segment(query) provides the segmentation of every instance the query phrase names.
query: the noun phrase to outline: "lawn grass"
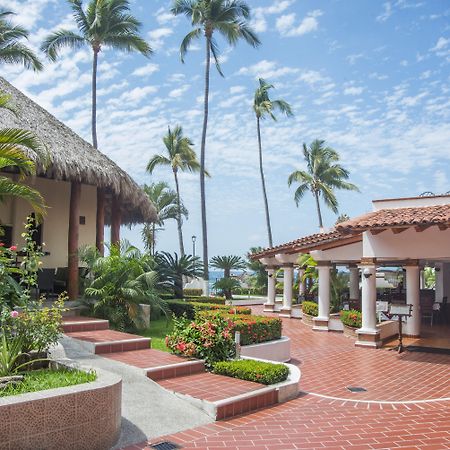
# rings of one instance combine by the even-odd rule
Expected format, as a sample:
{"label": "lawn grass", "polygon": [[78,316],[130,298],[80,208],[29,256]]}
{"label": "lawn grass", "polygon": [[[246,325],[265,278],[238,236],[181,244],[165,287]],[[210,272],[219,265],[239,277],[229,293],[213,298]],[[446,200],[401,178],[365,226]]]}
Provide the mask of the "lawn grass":
{"label": "lawn grass", "polygon": [[150,324],[150,328],[140,333],[142,335],[146,337],[150,337],[152,339],[151,344],[151,348],[164,351],[169,353],[169,349],[165,346],[165,338],[167,334],[170,334],[173,328],[173,324],[172,319],[169,318],[168,320],[164,317],[163,317],[156,320],[152,320]]}
{"label": "lawn grass", "polygon": [[56,370],[48,369],[44,369],[40,370],[35,370],[24,373],[24,381],[14,385],[9,385],[4,389],[0,389],[0,397],[4,397],[56,388],[65,387],[94,381],[98,377],[94,371],[86,372],[78,370],[60,369]]}

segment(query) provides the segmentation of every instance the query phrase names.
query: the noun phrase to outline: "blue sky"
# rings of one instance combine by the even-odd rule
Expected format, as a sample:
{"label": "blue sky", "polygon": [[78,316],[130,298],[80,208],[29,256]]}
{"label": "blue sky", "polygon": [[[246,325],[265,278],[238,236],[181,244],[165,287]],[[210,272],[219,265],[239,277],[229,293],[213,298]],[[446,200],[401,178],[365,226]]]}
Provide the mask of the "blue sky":
{"label": "blue sky", "polygon": [[[287,187],[287,177],[295,169],[302,168],[301,145],[316,138],[324,139],[341,154],[342,162],[351,172],[351,180],[360,187],[361,193],[338,192],[341,213],[356,215],[370,210],[370,199],[414,195],[427,191],[442,193],[450,190],[450,107],[449,92],[450,32],[449,28],[450,4],[445,0],[395,0],[386,2],[373,0],[247,0],[253,11],[252,22],[263,44],[257,51],[242,43],[232,50],[221,40],[223,79],[213,70],[211,80],[212,98],[207,150],[207,165],[212,177],[207,183],[207,199],[210,254],[244,254],[250,246],[267,245],[267,241],[258,166],[255,121],[250,104],[258,77],[263,77],[275,85],[274,98],[279,97],[291,102],[295,118],[263,123],[263,142],[268,190],[275,244],[280,243],[317,231],[317,220],[312,197],[308,194],[297,209],[293,200],[293,190]],[[145,173],[146,163],[152,155],[163,150],[161,139],[170,125],[180,124],[199,150],[201,127],[204,59],[202,41],[193,47],[184,65],[179,60],[178,47],[190,24],[184,17],[174,18],[169,14],[170,0],[133,0],[132,11],[143,23],[142,32],[156,51],[151,59],[104,50],[100,57],[99,96],[99,143],[101,150],[126,170],[140,183],[165,180],[173,184],[170,171],[161,168],[151,177]],[[48,63],[45,72],[37,74],[14,67],[1,67],[4,76],[84,137],[90,141],[90,51],[86,49],[77,52],[67,51],[56,64]],[[0,0],[0,6],[19,12],[15,20],[31,29],[31,45],[37,48],[47,32],[60,27],[73,27],[69,9],[63,0]],[[198,175],[182,174],[181,181],[182,196],[191,216],[184,226],[186,248],[191,249],[191,235],[201,236]],[[158,248],[171,251],[178,250],[175,223],[167,223],[166,230],[159,235]],[[140,245],[140,234],[138,228],[123,233],[134,243]],[[325,224],[332,227],[336,216],[325,210]]]}

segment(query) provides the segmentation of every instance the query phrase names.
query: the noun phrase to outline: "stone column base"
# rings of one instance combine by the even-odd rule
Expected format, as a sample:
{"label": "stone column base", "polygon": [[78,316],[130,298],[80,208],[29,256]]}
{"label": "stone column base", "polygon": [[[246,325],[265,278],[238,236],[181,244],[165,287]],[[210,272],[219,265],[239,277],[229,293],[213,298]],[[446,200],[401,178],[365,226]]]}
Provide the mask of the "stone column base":
{"label": "stone column base", "polygon": [[407,334],[403,333],[403,337],[410,338],[420,338],[420,334]]}
{"label": "stone column base", "polygon": [[274,311],[275,312],[279,312],[281,309],[283,304],[282,300],[275,300]]}
{"label": "stone column base", "polygon": [[285,318],[290,318],[291,316],[291,308],[289,307],[282,307],[280,310],[279,316]]}
{"label": "stone column base", "polygon": [[313,320],[313,330],[316,331],[329,331],[328,325],[329,319],[327,318],[314,317]]}
{"label": "stone column base", "polygon": [[274,312],[275,308],[275,305],[274,304],[266,303],[265,302],[263,311],[266,312]]}
{"label": "stone column base", "polygon": [[380,337],[380,331],[373,331],[357,330],[357,341],[355,342],[355,346],[362,347],[379,348],[382,344]]}

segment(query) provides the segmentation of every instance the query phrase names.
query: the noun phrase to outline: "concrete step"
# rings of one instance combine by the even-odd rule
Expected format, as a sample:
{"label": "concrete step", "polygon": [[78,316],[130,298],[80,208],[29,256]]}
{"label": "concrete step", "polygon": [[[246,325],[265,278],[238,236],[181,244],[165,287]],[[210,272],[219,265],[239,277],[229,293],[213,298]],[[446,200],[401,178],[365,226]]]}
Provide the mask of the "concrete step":
{"label": "concrete step", "polygon": [[97,330],[93,331],[87,331],[69,332],[65,334],[70,338],[77,339],[87,351],[97,354],[102,354],[118,352],[125,352],[150,348],[151,343],[151,339],[131,334],[110,330]]}
{"label": "concrete step", "polygon": [[163,351],[152,349],[141,350],[113,353],[108,354],[104,357],[143,369],[145,375],[154,381],[205,372],[204,361],[190,358],[184,358]]}
{"label": "concrete step", "polygon": [[65,317],[63,320],[63,329],[64,333],[87,331],[105,330],[109,329],[109,321],[107,320],[88,317],[78,316],[71,317]]}

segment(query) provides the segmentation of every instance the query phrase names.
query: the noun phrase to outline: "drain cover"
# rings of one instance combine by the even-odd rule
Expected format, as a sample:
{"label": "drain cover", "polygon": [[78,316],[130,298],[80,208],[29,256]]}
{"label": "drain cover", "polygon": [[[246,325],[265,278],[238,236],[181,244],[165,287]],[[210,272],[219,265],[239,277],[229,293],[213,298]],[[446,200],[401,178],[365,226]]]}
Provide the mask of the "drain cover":
{"label": "drain cover", "polygon": [[365,388],[361,387],[357,387],[347,386],[347,389],[351,392],[355,393],[362,392],[366,392],[367,390]]}
{"label": "drain cover", "polygon": [[170,450],[178,449],[182,448],[178,445],[174,443],[168,441],[164,441],[150,446],[150,448],[156,449],[159,450]]}

